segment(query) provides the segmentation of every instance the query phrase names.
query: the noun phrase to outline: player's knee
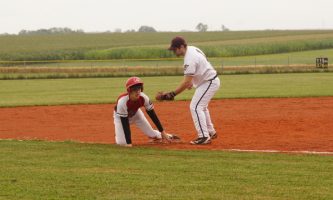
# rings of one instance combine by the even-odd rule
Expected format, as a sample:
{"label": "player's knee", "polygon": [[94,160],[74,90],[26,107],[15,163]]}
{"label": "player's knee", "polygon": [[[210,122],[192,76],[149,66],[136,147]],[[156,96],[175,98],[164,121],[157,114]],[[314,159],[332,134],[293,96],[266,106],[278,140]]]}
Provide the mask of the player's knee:
{"label": "player's knee", "polygon": [[197,107],[197,105],[198,104],[194,103],[191,102],[190,106],[190,110],[193,111],[195,111]]}
{"label": "player's knee", "polygon": [[190,110],[195,112],[196,111],[206,111],[207,109],[207,107],[205,106],[203,106],[199,104],[190,104]]}

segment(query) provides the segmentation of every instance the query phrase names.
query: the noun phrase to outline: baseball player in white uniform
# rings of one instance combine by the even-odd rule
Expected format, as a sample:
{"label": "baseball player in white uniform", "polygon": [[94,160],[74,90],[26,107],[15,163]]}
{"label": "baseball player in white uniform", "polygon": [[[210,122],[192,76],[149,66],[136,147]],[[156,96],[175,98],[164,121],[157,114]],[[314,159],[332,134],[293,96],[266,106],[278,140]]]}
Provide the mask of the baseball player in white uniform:
{"label": "baseball player in white uniform", "polygon": [[167,96],[172,98],[182,92],[186,89],[196,88],[195,92],[191,100],[190,109],[193,121],[198,135],[197,139],[190,142],[190,143],[195,145],[200,144],[207,144],[211,143],[211,139],[217,138],[217,134],[212,123],[210,115],[208,108],[208,104],[214,95],[218,90],[220,86],[220,80],[217,75],[216,71],[208,61],[205,55],[199,48],[192,46],[187,46],[186,41],[181,37],[175,37],[171,42],[169,49],[174,52],[176,56],[184,56],[184,78],[180,85],[173,91],[168,93]]}
{"label": "baseball player in white uniform", "polygon": [[[132,77],[127,80],[126,85],[127,92],[124,93],[119,96],[114,110],[115,139],[116,144],[131,147],[132,145],[131,135],[130,124],[135,124],[146,135],[150,138],[156,141],[160,141],[163,139],[170,141],[175,141],[180,139],[178,136],[166,133],[154,110],[154,106],[147,95],[143,93],[143,83],[140,78],[136,77]],[[153,129],[145,117],[143,113],[140,109],[140,107],[145,107],[147,113],[150,117],[159,131]]]}

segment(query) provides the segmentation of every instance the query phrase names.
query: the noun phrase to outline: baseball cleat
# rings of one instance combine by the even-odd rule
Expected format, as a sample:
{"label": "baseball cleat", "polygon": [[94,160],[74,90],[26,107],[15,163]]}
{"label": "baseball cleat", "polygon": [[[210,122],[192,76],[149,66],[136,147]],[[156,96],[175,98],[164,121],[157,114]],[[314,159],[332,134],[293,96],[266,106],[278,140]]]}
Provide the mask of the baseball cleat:
{"label": "baseball cleat", "polygon": [[191,144],[195,145],[199,145],[210,144],[211,142],[211,141],[210,137],[200,137],[190,142]]}
{"label": "baseball cleat", "polygon": [[209,134],[211,139],[216,139],[217,137],[217,133],[215,132],[216,133],[211,133]]}
{"label": "baseball cleat", "polygon": [[161,143],[163,142],[162,138],[160,138],[154,137],[156,138],[151,138],[148,143],[152,144],[156,144]]}

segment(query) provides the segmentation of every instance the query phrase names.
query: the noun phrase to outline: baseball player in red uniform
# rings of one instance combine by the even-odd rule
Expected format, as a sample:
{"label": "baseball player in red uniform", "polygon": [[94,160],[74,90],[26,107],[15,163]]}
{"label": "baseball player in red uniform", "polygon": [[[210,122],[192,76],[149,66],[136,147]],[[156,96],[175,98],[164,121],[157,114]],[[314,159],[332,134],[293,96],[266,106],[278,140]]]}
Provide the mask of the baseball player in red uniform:
{"label": "baseball player in red uniform", "polygon": [[184,56],[184,79],[174,91],[165,93],[158,95],[156,99],[167,100],[173,100],[175,96],[187,89],[195,88],[195,92],[191,100],[190,109],[193,121],[198,135],[197,139],[190,142],[190,143],[195,145],[200,144],[207,144],[211,143],[211,139],[217,138],[217,134],[212,123],[208,107],[209,102],[220,87],[220,80],[217,75],[216,71],[208,61],[204,53],[199,48],[192,46],[188,46],[185,40],[181,37],[174,37],[168,50],[173,51],[176,56]]}
{"label": "baseball player in red uniform", "polygon": [[[163,127],[154,110],[154,106],[147,95],[143,93],[143,87],[144,83],[140,78],[136,77],[132,77],[127,80],[126,85],[127,92],[120,95],[118,98],[114,111],[115,136],[115,140],[116,144],[131,147],[132,145],[131,135],[130,124],[134,124],[146,135],[153,140],[162,141],[162,139],[166,139],[168,141],[173,141],[181,139],[178,136],[166,133]],[[144,106],[147,113],[154,123],[158,130],[154,130],[149,123],[140,108]]]}

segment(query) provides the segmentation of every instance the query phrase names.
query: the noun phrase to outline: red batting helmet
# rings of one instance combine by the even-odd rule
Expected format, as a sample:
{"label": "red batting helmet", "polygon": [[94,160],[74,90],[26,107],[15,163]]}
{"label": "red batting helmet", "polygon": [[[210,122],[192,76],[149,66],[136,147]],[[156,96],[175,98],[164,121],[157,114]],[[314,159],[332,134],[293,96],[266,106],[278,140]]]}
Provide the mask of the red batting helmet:
{"label": "red batting helmet", "polygon": [[135,85],[141,85],[142,89],[141,91],[143,91],[143,82],[140,78],[136,77],[130,77],[126,82],[126,86],[127,92],[130,92],[130,87],[134,86]]}

